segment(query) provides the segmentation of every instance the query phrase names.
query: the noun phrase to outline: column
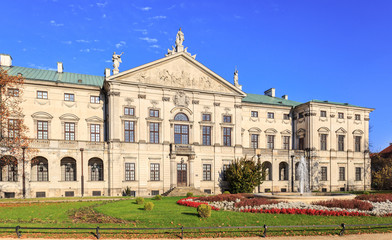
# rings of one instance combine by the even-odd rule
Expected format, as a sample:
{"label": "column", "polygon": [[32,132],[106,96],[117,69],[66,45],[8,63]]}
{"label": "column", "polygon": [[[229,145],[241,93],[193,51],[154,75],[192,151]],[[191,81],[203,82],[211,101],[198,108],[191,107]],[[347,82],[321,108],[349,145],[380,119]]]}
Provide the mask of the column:
{"label": "column", "polygon": [[171,154],[170,157],[170,187],[171,189],[177,186],[176,181],[176,156],[175,154]]}
{"label": "column", "polygon": [[190,187],[194,187],[194,175],[195,177],[194,168],[194,163],[195,155],[190,155],[189,158],[189,185]]}

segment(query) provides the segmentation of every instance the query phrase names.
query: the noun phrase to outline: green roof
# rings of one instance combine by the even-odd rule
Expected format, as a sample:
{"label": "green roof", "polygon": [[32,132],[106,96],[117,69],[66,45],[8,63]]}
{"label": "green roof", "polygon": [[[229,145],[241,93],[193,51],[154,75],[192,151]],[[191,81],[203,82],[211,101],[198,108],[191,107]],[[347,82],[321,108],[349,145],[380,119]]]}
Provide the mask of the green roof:
{"label": "green roof", "polygon": [[285,106],[289,106],[294,107],[298,105],[302,104],[302,103],[277,97],[273,97],[265,95],[251,94],[247,93],[247,95],[246,97],[242,99],[242,102],[254,103],[261,104],[278,105]]}
{"label": "green roof", "polygon": [[324,100],[326,101],[321,100],[313,99],[315,100],[311,100],[310,102],[321,103],[330,104],[339,105],[346,106],[355,107],[359,107],[361,106],[352,105],[347,103],[331,102],[333,101]]}
{"label": "green roof", "polygon": [[96,86],[101,87],[103,86],[104,78],[103,76],[99,76],[83,74],[71,73],[67,72],[59,73],[53,70],[47,70],[30,68],[15,66],[8,67],[4,66],[1,66],[2,69],[7,71],[8,75],[16,76],[20,73],[25,78],[31,80],[49,81],[52,82],[73,84],[82,85]]}

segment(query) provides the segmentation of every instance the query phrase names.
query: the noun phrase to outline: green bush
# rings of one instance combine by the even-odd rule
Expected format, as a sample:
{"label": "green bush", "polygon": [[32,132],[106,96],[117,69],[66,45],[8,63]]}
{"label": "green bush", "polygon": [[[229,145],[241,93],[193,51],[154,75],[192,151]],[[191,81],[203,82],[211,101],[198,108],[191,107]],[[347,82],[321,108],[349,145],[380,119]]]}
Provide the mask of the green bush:
{"label": "green bush", "polygon": [[140,197],[137,197],[136,199],[136,203],[140,205],[144,203],[144,198]]}
{"label": "green bush", "polygon": [[123,191],[122,194],[124,196],[131,196],[131,188],[127,186]]}
{"label": "green bush", "polygon": [[223,194],[230,194],[230,192],[228,191],[224,191]]}
{"label": "green bush", "polygon": [[152,199],[157,200],[162,200],[162,196],[161,195],[157,195]]}
{"label": "green bush", "polygon": [[153,210],[154,206],[154,203],[152,202],[146,202],[144,205],[144,210],[149,211]]}
{"label": "green bush", "polygon": [[198,206],[197,209],[199,216],[199,217],[204,218],[209,218],[211,215],[211,206],[204,204],[202,204]]}
{"label": "green bush", "polygon": [[193,193],[192,192],[188,192],[186,195],[186,197],[193,197]]}

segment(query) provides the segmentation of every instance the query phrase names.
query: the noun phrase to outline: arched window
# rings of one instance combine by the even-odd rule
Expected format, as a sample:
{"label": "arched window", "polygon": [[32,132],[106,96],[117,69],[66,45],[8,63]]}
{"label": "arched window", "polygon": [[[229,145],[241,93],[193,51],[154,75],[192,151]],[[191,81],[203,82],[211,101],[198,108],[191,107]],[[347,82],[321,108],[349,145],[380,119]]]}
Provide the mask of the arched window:
{"label": "arched window", "polygon": [[76,160],[72,158],[66,157],[61,160],[61,177],[62,181],[76,181],[77,176],[76,175]]}
{"label": "arched window", "polygon": [[3,156],[0,160],[0,181],[18,182],[18,167],[16,158],[12,156],[6,155],[8,156]]}
{"label": "arched window", "polygon": [[89,171],[90,181],[103,181],[103,162],[101,159],[97,158],[93,158],[88,161]]}
{"label": "arched window", "polygon": [[[175,144],[189,144],[189,126],[187,125],[179,124],[175,124],[174,127],[174,138]],[[174,118],[174,120],[179,121],[189,121],[188,116],[183,113],[178,113]]]}
{"label": "arched window", "polygon": [[48,172],[48,160],[42,157],[37,157],[32,160],[31,169],[31,173],[33,181],[49,181]]}
{"label": "arched window", "polygon": [[183,113],[178,113],[174,118],[174,120],[179,121],[189,121],[188,116]]}
{"label": "arched window", "polygon": [[279,180],[288,180],[288,164],[285,162],[281,162],[279,165]]}
{"label": "arched window", "polygon": [[272,181],[272,165],[271,163],[267,161],[268,162],[263,162],[262,167],[265,171],[266,175],[265,180],[270,181]]}

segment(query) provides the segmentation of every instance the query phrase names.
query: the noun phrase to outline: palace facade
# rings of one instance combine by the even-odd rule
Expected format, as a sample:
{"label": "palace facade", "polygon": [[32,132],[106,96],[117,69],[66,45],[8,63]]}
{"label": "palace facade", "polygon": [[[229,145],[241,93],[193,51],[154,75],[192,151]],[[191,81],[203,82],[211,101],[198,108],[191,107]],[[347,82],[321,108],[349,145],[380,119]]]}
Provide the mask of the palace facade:
{"label": "palace facade", "polygon": [[[210,194],[218,194],[227,188],[223,173],[234,159],[246,156],[263,163],[268,174],[265,181],[254,191],[259,192],[275,191],[280,192],[297,191],[298,185],[295,169],[303,156],[309,165],[310,189],[316,191],[341,191],[370,189],[370,161],[368,149],[369,133],[369,114],[373,109],[335,102],[314,100],[304,103],[289,100],[287,95],[276,97],[274,87],[259,95],[243,92],[238,82],[238,75],[236,70],[233,84],[218,75],[191,56],[180,42],[163,58],[126,71],[118,72],[120,55],[113,55],[114,67],[113,74],[106,68],[104,77],[64,72],[62,63],[58,63],[57,71],[44,70],[13,66],[11,56],[1,54],[1,68],[8,71],[9,76],[21,74],[25,79],[23,87],[22,104],[25,124],[29,127],[28,135],[34,140],[29,147],[39,150],[37,154],[26,161],[26,197],[95,196],[119,196],[126,187],[130,187],[134,196],[148,196],[165,193],[176,187],[192,187]],[[22,197],[22,165],[5,165],[0,162],[0,197]]]}

